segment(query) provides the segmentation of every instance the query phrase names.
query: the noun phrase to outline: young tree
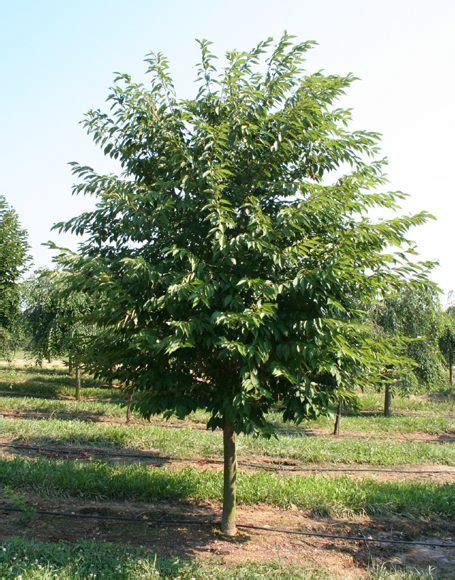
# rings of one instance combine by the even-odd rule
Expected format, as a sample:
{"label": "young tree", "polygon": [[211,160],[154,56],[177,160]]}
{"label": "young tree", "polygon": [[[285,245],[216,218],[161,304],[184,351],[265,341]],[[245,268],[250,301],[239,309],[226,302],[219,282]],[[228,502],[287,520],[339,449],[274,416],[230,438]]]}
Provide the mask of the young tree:
{"label": "young tree", "polygon": [[91,309],[88,297],[82,293],[70,290],[66,283],[66,278],[62,272],[47,270],[39,270],[36,275],[24,284],[24,324],[30,339],[29,347],[38,363],[45,359],[50,360],[57,357],[68,357],[69,367],[73,367],[75,371],[75,400],[81,400],[81,368],[85,354],[93,334],[91,326],[87,323],[85,318]]}
{"label": "young tree", "polygon": [[424,267],[413,265],[407,257],[406,231],[427,219],[426,214],[375,221],[368,216],[371,207],[397,208],[402,193],[383,193],[383,162],[374,158],[378,151],[378,134],[348,129],[350,111],[333,106],[354,77],[303,73],[303,61],[312,42],[295,43],[286,33],[273,48],[270,39],[248,52],[227,52],[225,68],[217,69],[208,41],[200,42],[202,56],[198,71],[199,91],[194,99],[177,99],[164,56],[154,53],[146,58],[149,84],[135,83],[128,74],[117,74],[109,96],[110,112],[90,111],[84,124],[96,143],[123,167],[120,175],[98,175],[93,169],[74,163],[75,193],[97,196],[97,208],[56,227],[85,236],[77,253],[63,252],[59,260],[74,273],[74,286],[95,296],[97,325],[116,336],[115,375],[122,383],[137,390],[135,406],[144,416],[160,413],[182,417],[200,407],[210,413],[208,428],[224,430],[224,492],[222,530],[229,535],[236,534],[236,434],[271,433],[266,413],[279,403],[285,420],[300,422],[326,412],[345,393],[368,381],[382,366],[387,347],[372,338],[364,315],[371,301],[409,276],[422,276]]}
{"label": "young tree", "polygon": [[428,389],[441,382],[441,357],[438,346],[438,341],[441,331],[441,314],[437,290],[432,284],[424,283],[405,285],[399,293],[388,297],[374,306],[372,317],[374,322],[384,334],[396,342],[396,350],[402,352],[403,356],[409,359],[410,365],[403,364],[396,367],[389,365],[388,374],[395,379],[385,383],[384,396],[384,416],[391,416],[392,384],[406,391],[419,386]]}
{"label": "young tree", "polygon": [[0,353],[6,353],[14,343],[18,333],[20,312],[20,288],[19,281],[26,268],[29,257],[28,250],[27,233],[21,226],[16,212],[8,204],[4,196],[0,195]]}
{"label": "young tree", "polygon": [[441,327],[441,332],[439,340],[439,346],[447,365],[449,376],[449,381],[450,385],[453,385],[453,367],[455,360],[455,306],[450,306],[445,313],[444,311]]}

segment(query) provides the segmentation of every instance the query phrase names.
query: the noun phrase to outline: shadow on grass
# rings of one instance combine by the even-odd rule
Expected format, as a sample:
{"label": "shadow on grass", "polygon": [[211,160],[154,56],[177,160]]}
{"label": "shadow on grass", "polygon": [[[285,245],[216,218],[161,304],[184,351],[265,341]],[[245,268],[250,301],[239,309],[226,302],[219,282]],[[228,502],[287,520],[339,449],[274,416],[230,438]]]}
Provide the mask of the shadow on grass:
{"label": "shadow on grass", "polygon": [[[32,460],[17,457],[13,459],[0,458],[0,483],[14,489],[45,490],[47,495],[66,495],[89,499],[101,498],[119,501],[125,500],[146,502],[167,501],[179,502],[221,500],[222,482],[222,471],[200,470],[188,467],[178,470],[156,469],[156,463],[146,464],[111,465],[105,462],[59,461],[40,458]],[[455,516],[455,502],[452,484],[443,484],[408,482],[385,482],[367,479],[354,482],[349,477],[327,478],[316,475],[288,477],[284,479],[273,474],[254,472],[242,472],[238,482],[238,501],[245,504],[267,504],[279,507],[295,506],[313,512],[335,515],[339,513],[364,514],[374,517],[382,514],[411,516],[417,521],[432,517],[442,517],[449,520]]]}
{"label": "shadow on grass", "polygon": [[57,442],[51,438],[39,438],[35,437],[32,443],[26,443],[12,442],[5,444],[1,448],[14,453],[16,457],[39,458],[50,460],[77,460],[87,462],[97,460],[113,464],[129,464],[133,463],[155,467],[164,467],[172,460],[171,456],[163,455],[158,451],[150,451],[127,447],[115,447],[104,445],[98,438],[95,442],[87,439],[80,440],[70,445],[66,445],[60,441]]}
{"label": "shadow on grass", "polygon": [[0,372],[13,373],[21,375],[30,375],[31,373],[43,375],[48,376],[55,376],[68,377],[68,371],[63,368],[42,368],[36,365],[22,366],[18,366],[1,364],[0,367]]}
{"label": "shadow on grass", "polygon": [[[30,397],[48,399],[67,399],[74,396],[75,382],[74,378],[65,376],[66,377],[54,377],[43,380],[38,378],[31,378],[19,383],[7,379],[0,380],[0,397]],[[95,395],[95,399],[100,402],[123,401],[125,397],[122,391],[99,386],[91,380],[83,381],[81,391],[84,398],[84,393],[91,398]]]}
{"label": "shadow on grass", "polygon": [[[14,536],[3,543],[3,549],[0,555],[0,577],[35,577],[37,569],[47,578],[88,578],[92,577],[125,579],[134,578],[180,577],[181,571],[190,567],[196,549],[208,549],[213,540],[213,531],[208,527],[197,529],[193,526],[175,530],[152,529],[145,523],[116,523],[107,525],[99,521],[71,521],[71,527],[66,519],[52,519],[44,517],[39,520],[41,526],[31,525],[22,531],[22,538],[18,537],[21,533],[20,527],[5,536]],[[13,527],[16,518],[8,517]]]}
{"label": "shadow on grass", "polygon": [[[426,550],[412,547],[378,545],[272,533],[265,531],[243,530],[238,538],[226,541],[216,532],[216,523],[219,516],[211,506],[184,504],[175,507],[164,503],[141,507],[142,521],[135,523],[112,521],[55,518],[39,515],[21,527],[17,514],[3,515],[1,536],[17,536],[3,543],[3,550],[0,554],[0,574],[8,567],[9,577],[15,577],[44,568],[47,577],[85,577],[118,578],[155,577],[158,572],[162,577],[203,578],[273,578],[296,577],[327,578],[327,574],[305,575],[303,570],[285,570],[291,561],[303,563],[308,556],[327,572],[326,565],[332,570],[341,562],[333,558],[348,555],[364,569],[373,562],[386,570],[395,568],[389,563],[403,558],[409,566],[422,566],[422,554],[428,560],[424,565],[437,565],[438,572],[450,571],[450,553],[432,548]],[[391,520],[375,518],[364,524],[338,519],[314,518],[314,523],[302,531],[315,529],[331,533],[357,536],[390,537]],[[431,523],[425,527],[403,520],[393,522],[394,533],[402,539],[412,540],[433,534],[440,537],[440,530],[437,524]],[[82,514],[123,515],[137,515],[139,505],[134,513],[127,504],[124,511],[119,504],[112,505],[98,502],[91,506],[70,505],[64,510]],[[223,556],[222,560],[195,561],[194,555],[206,552]],[[280,549],[293,554],[294,558],[281,561],[278,568],[273,567]],[[261,524],[261,518],[239,514],[239,523]],[[174,518],[186,521],[178,525],[168,525],[165,520]],[[223,557],[233,555],[234,559],[227,564]],[[253,563],[256,554],[259,560],[256,570]],[[241,574],[242,562],[250,562]],[[295,529],[296,523],[294,518],[288,527]],[[203,520],[210,525],[197,525],[198,520]],[[275,526],[272,519],[268,525]],[[247,549],[242,553],[242,544]]]}

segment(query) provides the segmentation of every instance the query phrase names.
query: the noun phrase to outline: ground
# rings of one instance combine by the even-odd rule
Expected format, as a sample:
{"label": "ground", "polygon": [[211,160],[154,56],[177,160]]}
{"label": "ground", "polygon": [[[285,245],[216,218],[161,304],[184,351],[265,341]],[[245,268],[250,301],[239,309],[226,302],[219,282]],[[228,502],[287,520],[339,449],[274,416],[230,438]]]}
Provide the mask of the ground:
{"label": "ground", "polygon": [[357,416],[343,416],[340,437],[332,436],[332,418],[296,426],[282,424],[278,413],[269,418],[277,424],[280,438],[268,440],[239,437],[239,537],[228,542],[218,531],[221,494],[221,436],[204,430],[205,414],[197,412],[183,422],[158,417],[149,422],[136,417],[126,426],[123,394],[85,377],[82,402],[73,401],[73,380],[58,361],[37,369],[26,359],[0,364],[0,511],[3,520],[0,529],[0,578],[100,577],[117,578],[179,577],[248,578],[449,578],[455,564],[455,549],[408,544],[390,545],[359,540],[301,535],[313,533],[446,544],[455,542],[455,503],[454,400],[448,392],[394,399],[394,418],[380,417],[381,395],[373,392],[362,395],[362,412]]}

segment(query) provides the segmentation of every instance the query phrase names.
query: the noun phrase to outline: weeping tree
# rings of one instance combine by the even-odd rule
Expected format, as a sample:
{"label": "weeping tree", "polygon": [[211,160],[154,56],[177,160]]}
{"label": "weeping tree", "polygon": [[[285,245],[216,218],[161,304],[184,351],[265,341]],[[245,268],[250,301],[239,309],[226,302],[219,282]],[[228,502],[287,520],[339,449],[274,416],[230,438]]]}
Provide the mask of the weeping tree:
{"label": "weeping tree", "polygon": [[313,419],[337,404],[341,391],[345,399],[380,372],[389,353],[387,342],[375,340],[364,317],[372,300],[400,285],[404,278],[425,276],[425,265],[413,265],[406,252],[414,246],[406,239],[409,228],[426,220],[427,214],[375,220],[369,216],[371,208],[397,209],[403,194],[384,191],[383,161],[378,158],[378,134],[349,129],[350,112],[334,105],[354,80],[351,75],[343,76],[305,73],[303,63],[311,42],[296,43],[286,33],[275,45],[270,38],[249,51],[228,51],[224,65],[216,68],[209,41],[200,41],[201,61],[198,67],[198,91],[194,99],[177,98],[165,56],[158,53],[146,57],[148,82],[135,82],[128,74],[118,74],[109,95],[110,109],[89,111],[84,125],[96,144],[122,167],[119,174],[103,175],[74,162],[75,193],[95,196],[96,208],[55,227],[59,230],[84,236],[76,252],[62,251],[58,260],[73,273],[73,287],[92,295],[97,304],[95,321],[102,333],[111,333],[117,345],[108,362],[119,381],[137,392],[135,408],[145,417],[161,413],[182,418],[198,408],[209,412],[208,429],[222,429],[224,449],[224,491],[222,529],[228,535],[236,534],[236,434],[272,435],[267,413],[279,405],[287,422]]}
{"label": "weeping tree", "polygon": [[23,317],[25,330],[29,340],[28,348],[39,365],[44,360],[50,361],[54,358],[68,357],[70,375],[74,368],[75,380],[75,400],[81,400],[81,373],[84,358],[93,335],[91,325],[85,320],[90,311],[90,303],[88,297],[80,292],[73,291],[66,282],[65,273],[57,271],[42,269],[23,284],[23,294],[24,310]]}
{"label": "weeping tree", "polygon": [[441,313],[437,288],[432,284],[425,281],[414,283],[407,283],[401,288],[400,292],[390,295],[375,305],[372,311],[372,318],[377,327],[379,336],[388,336],[395,344],[395,350],[403,355],[403,364],[388,365],[386,373],[389,379],[384,386],[384,416],[390,416],[393,391],[398,389],[402,392],[408,392],[421,389],[428,390],[442,383],[442,359],[439,349],[438,340],[441,334]]}
{"label": "weeping tree", "polygon": [[0,354],[4,355],[9,353],[17,343],[18,336],[20,332],[20,278],[26,269],[29,258],[28,252],[29,248],[27,240],[27,234],[20,224],[18,216],[14,209],[10,207],[4,196],[0,195]]}
{"label": "weeping tree", "polygon": [[447,365],[450,385],[453,385],[453,367],[455,360],[455,307],[451,305],[443,315],[439,340],[439,346],[442,354]]}

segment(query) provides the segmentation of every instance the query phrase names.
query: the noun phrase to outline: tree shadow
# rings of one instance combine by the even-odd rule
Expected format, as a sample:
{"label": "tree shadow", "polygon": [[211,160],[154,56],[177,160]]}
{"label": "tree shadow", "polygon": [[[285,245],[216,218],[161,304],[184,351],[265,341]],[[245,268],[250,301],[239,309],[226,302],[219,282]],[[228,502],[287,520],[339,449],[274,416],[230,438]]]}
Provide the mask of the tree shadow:
{"label": "tree shadow", "polygon": [[[16,383],[10,380],[0,380],[0,397],[25,397],[60,400],[71,400],[73,397],[72,392],[75,388],[75,381],[73,377],[64,376],[66,377],[48,377],[44,380],[39,378],[30,378],[20,383]],[[83,381],[82,390],[82,396],[84,396],[84,390],[92,394],[96,389],[96,398],[88,396],[85,400],[94,400],[98,402],[125,402],[125,396],[122,391],[100,386],[87,381]]]}
{"label": "tree shadow", "polygon": [[[455,561],[451,552],[442,548],[415,545],[383,544],[359,540],[355,541],[332,540],[326,539],[324,547],[325,551],[336,552],[348,555],[362,567],[374,565],[382,570],[386,574],[391,573],[406,567],[412,567],[414,574],[418,574],[419,570],[427,573],[429,567],[434,567],[442,574],[452,571]],[[352,536],[360,538],[393,539],[409,541],[428,541],[438,543],[450,543],[454,528],[453,524],[433,518],[411,518],[406,515],[404,517],[392,516],[372,516],[368,522],[351,522],[344,520],[331,518],[327,522],[331,534],[338,534]],[[424,572],[421,577],[427,577]]]}
{"label": "tree shadow", "polygon": [[[37,515],[26,525],[21,525],[19,515],[10,513],[2,514],[2,527],[0,537],[18,537],[31,541],[27,546],[22,539],[20,546],[22,552],[19,557],[17,549],[14,554],[19,561],[23,560],[37,564],[54,565],[67,572],[75,560],[74,577],[79,576],[84,570],[93,571],[93,561],[102,562],[105,577],[134,577],[118,575],[118,566],[134,569],[135,562],[139,564],[139,570],[144,572],[144,562],[150,561],[163,578],[178,577],[180,570],[188,565],[198,552],[211,549],[215,535],[214,531],[217,521],[217,517],[212,508],[197,506],[196,513],[192,506],[180,506],[178,515],[172,506],[150,507],[145,510],[125,510],[118,506],[107,506],[94,504],[83,507],[72,505],[70,509],[76,515],[90,516],[127,517],[134,514],[138,522],[120,521],[105,521],[98,519],[71,519],[41,515]],[[159,522],[171,518],[184,520],[182,524],[164,525]],[[45,549],[36,542],[49,542],[50,554],[45,555]],[[209,524],[204,526],[192,525],[202,518]],[[56,542],[61,549],[54,561]],[[69,543],[66,550],[61,541]],[[53,506],[45,506],[51,511]],[[62,547],[67,553],[61,553]],[[140,552],[133,551],[140,547]],[[75,546],[75,551],[69,547]]]}
{"label": "tree shadow", "polygon": [[32,458],[43,458],[49,460],[75,460],[85,462],[97,460],[113,464],[138,464],[156,468],[163,467],[172,461],[172,457],[163,454],[155,450],[143,450],[126,446],[112,446],[112,442],[101,437],[92,438],[88,437],[78,437],[76,442],[72,441],[64,442],[60,439],[56,440],[51,437],[33,437],[33,443],[12,441],[1,444],[1,448],[12,453],[17,457]]}

